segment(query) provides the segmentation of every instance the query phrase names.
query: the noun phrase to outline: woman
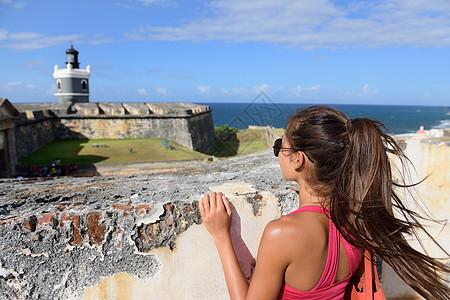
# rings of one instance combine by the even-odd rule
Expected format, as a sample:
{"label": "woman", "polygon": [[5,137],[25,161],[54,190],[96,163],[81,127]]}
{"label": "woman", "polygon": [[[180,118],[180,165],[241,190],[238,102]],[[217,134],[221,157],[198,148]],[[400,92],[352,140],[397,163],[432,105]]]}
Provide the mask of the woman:
{"label": "woman", "polygon": [[[444,277],[450,272],[450,267],[413,249],[404,238],[404,234],[414,234],[417,229],[424,230],[417,214],[404,206],[394,191],[394,186],[408,187],[393,182],[388,153],[396,154],[405,164],[407,159],[392,137],[382,131],[382,125],[376,121],[365,118],[349,119],[339,110],[323,106],[313,106],[297,112],[287,124],[283,139],[275,141],[274,152],[278,157],[283,179],[297,182],[299,186],[299,209],[267,224],[260,243],[254,275],[249,286],[241,270],[232,245],[230,235],[231,209],[229,201],[220,193],[207,194],[198,202],[205,226],[213,238],[220,257],[231,299],[304,299],[343,299],[346,288],[352,277],[362,276],[363,264],[361,258],[363,250],[367,249],[391,266],[403,280],[426,299],[450,299],[450,290]],[[394,209],[407,220],[400,220],[394,216]]]}

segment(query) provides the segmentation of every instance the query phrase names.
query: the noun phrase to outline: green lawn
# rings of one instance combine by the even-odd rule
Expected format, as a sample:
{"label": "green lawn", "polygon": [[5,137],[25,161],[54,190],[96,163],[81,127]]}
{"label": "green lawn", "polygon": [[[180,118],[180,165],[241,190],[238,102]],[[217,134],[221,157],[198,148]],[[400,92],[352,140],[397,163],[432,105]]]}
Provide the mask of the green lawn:
{"label": "green lawn", "polygon": [[281,128],[277,128],[273,129],[273,132],[281,137],[282,137],[285,131],[285,129]]}
{"label": "green lawn", "polygon": [[[167,150],[160,144],[161,139],[93,139],[91,140],[57,140],[39,149],[30,155],[21,159],[21,166],[44,165],[49,165],[54,159],[59,158],[61,164],[65,165],[70,164],[87,164],[98,163],[121,162],[145,162],[154,161],[177,160],[202,159],[208,157],[208,155],[191,150],[171,141],[168,142],[175,150]],[[105,144],[107,147],[95,147],[94,144]]]}
{"label": "green lawn", "polygon": [[[215,147],[210,151],[209,155],[197,152],[189,149],[171,141],[168,143],[175,149],[171,150],[166,150],[161,144],[162,139],[103,139],[81,140],[57,140],[39,149],[33,153],[21,159],[21,166],[25,167],[30,166],[39,166],[50,165],[52,161],[58,158],[61,165],[78,164],[85,164],[119,162],[143,162],[198,159],[204,159],[210,155],[214,155],[222,159],[249,154],[268,148],[265,138],[264,130],[247,130],[239,130],[235,136],[223,142],[217,142]],[[102,144],[106,145],[106,147],[98,147]]]}
{"label": "green lawn", "polygon": [[217,142],[214,148],[210,152],[210,154],[220,158],[228,158],[238,156],[245,155],[269,148],[268,147],[265,137],[264,130],[254,129],[251,130],[247,129],[245,130],[241,130],[237,132],[236,136],[233,136],[222,142]]}

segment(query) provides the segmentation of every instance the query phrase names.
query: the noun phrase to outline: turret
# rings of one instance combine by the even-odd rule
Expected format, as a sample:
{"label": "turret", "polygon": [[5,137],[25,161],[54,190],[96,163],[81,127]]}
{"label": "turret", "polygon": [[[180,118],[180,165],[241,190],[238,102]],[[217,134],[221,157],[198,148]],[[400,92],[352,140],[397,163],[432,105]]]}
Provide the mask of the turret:
{"label": "turret", "polygon": [[79,68],[78,56],[79,52],[73,48],[71,44],[71,48],[66,51],[66,68],[60,69],[58,65],[54,65],[54,71],[53,76],[55,79],[56,91],[55,95],[58,103],[72,103],[89,102],[89,79],[91,72],[90,66],[88,65],[85,70]]}

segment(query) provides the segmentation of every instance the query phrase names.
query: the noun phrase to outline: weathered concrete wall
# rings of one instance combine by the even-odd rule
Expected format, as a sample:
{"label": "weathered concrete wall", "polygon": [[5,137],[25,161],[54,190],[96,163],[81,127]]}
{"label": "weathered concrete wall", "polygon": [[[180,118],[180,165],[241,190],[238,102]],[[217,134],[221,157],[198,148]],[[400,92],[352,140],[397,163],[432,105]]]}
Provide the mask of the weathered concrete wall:
{"label": "weathered concrete wall", "polygon": [[[425,179],[412,193],[404,193],[400,194],[409,208],[423,215],[428,214],[431,218],[442,221],[438,223],[432,222],[423,222],[433,237],[437,239],[445,250],[450,251],[450,226],[446,225],[450,214],[450,140],[447,138],[435,138],[425,135],[409,135],[398,138],[405,148],[404,151],[416,169],[411,169],[409,183],[416,183]],[[398,299],[412,299],[420,297],[410,288],[401,281],[401,280],[388,265],[383,264],[383,286],[385,293]],[[425,245],[429,255],[439,258],[446,258],[445,263],[450,265],[450,261],[440,249],[434,245],[429,237],[422,234],[420,236]],[[423,251],[420,245],[414,240],[410,238],[409,239],[417,250]],[[399,160],[393,162],[399,166]],[[414,201],[412,196],[419,201]]]}
{"label": "weathered concrete wall", "polygon": [[[222,190],[231,201],[236,212],[232,227],[233,240],[237,249],[238,256],[247,276],[251,274],[261,233],[268,221],[298,208],[296,185],[282,181],[278,161],[269,149],[248,156],[195,167],[172,173],[122,177],[116,176],[85,178],[56,178],[49,180],[3,180],[0,184],[0,282],[0,298],[17,299],[228,299],[225,281],[218,256],[210,237],[202,225],[196,202],[204,193]],[[448,177],[432,179],[423,192],[424,196],[432,189],[431,198],[423,199],[430,207],[439,216],[448,217]],[[387,296],[413,300],[414,295],[384,266],[383,287]],[[427,149],[429,155],[448,156],[449,146],[419,143],[420,148]],[[433,163],[426,166],[426,171],[436,167],[447,172],[448,167],[435,156]],[[435,235],[448,250],[449,234],[447,230]],[[446,202],[434,207],[436,198]],[[407,147],[415,149],[410,142]]]}

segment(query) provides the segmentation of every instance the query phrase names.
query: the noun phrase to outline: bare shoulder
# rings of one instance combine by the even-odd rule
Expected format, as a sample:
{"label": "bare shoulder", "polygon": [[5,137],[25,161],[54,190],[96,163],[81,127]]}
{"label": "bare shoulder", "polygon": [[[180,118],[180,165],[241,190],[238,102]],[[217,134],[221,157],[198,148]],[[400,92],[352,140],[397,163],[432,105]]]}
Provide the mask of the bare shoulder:
{"label": "bare shoulder", "polygon": [[304,248],[305,250],[310,248],[310,243],[308,242],[319,240],[325,240],[328,233],[328,218],[324,215],[312,212],[302,212],[296,214],[284,216],[268,223],[264,231],[263,238],[268,241],[276,243],[279,245],[290,245],[289,248],[293,248],[298,251]]}
{"label": "bare shoulder", "polygon": [[266,227],[261,241],[260,248],[262,257],[271,262],[275,262],[282,267],[282,274],[283,280],[291,286],[300,290],[308,290],[315,286],[322,273],[326,263],[328,244],[328,228],[329,220],[327,216],[322,214],[311,212],[301,212],[296,214],[285,216],[270,222]]}

